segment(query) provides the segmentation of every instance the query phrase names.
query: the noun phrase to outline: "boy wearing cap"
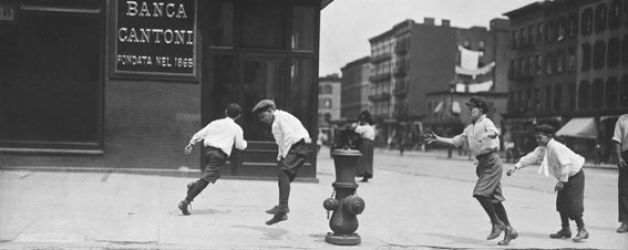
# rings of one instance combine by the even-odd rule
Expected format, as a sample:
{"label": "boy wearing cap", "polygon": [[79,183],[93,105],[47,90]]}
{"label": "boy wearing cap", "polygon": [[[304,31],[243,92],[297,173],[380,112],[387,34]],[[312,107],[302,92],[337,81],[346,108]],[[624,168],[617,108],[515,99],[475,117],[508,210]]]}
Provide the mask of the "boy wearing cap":
{"label": "boy wearing cap", "polygon": [[502,194],[501,185],[501,180],[503,171],[501,160],[498,154],[499,146],[498,130],[490,119],[486,117],[488,106],[485,101],[478,97],[471,97],[466,104],[470,110],[470,119],[472,123],[465,128],[463,133],[452,138],[441,137],[432,132],[425,136],[428,143],[438,142],[438,143],[460,147],[467,144],[470,151],[478,161],[476,169],[477,181],[473,191],[473,195],[479,202],[491,220],[492,226],[491,233],[487,236],[487,240],[495,239],[500,235],[502,231],[505,231],[504,239],[497,244],[502,245],[508,245],[510,241],[517,238],[518,234],[510,224],[506,211],[502,203],[505,199]]}
{"label": "boy wearing cap", "polygon": [[274,215],[271,219],[265,222],[268,226],[287,219],[287,214],[289,210],[288,204],[290,192],[290,184],[295,178],[299,170],[307,160],[307,156],[309,152],[307,145],[311,140],[308,132],[299,120],[290,113],[277,109],[274,101],[266,99],[257,103],[252,111],[256,114],[260,121],[270,125],[273,136],[278,146],[278,153],[277,158],[279,171],[278,174],[279,204],[265,212]]}
{"label": "boy wearing cap", "polygon": [[585,228],[583,220],[583,202],[585,178],[582,168],[586,159],[575,153],[563,144],[554,140],[555,129],[551,125],[543,124],[535,127],[535,139],[539,146],[535,150],[524,156],[515,164],[514,168],[506,172],[509,176],[517,170],[539,162],[541,163],[538,173],[543,174],[546,176],[553,175],[558,181],[555,187],[557,193],[556,204],[556,209],[560,215],[562,229],[556,233],[550,234],[550,238],[556,239],[567,238],[571,238],[571,232],[569,226],[569,218],[576,222],[578,230],[577,234],[572,240],[579,241],[589,238],[589,235]]}
{"label": "boy wearing cap", "polygon": [[195,144],[202,140],[204,141],[205,153],[207,160],[207,164],[200,179],[187,185],[187,195],[185,199],[179,203],[178,208],[182,211],[183,215],[190,215],[188,208],[189,205],[198,194],[207,187],[208,183],[215,183],[220,176],[222,170],[231,152],[234,145],[237,149],[244,150],[247,146],[247,142],[243,137],[243,129],[234,121],[240,117],[242,111],[241,106],[235,103],[230,103],[225,110],[226,117],[212,121],[206,126],[195,134],[193,136],[184,150],[184,153],[190,155]]}

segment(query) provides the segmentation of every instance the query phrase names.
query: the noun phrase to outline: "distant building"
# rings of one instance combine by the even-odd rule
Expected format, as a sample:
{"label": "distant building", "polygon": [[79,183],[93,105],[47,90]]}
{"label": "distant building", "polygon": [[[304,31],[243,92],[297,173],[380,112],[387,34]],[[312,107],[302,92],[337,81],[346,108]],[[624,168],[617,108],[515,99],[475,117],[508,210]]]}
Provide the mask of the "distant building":
{"label": "distant building", "polygon": [[565,136],[566,144],[578,152],[592,159],[595,143],[600,142],[605,159],[611,156],[612,144],[611,140],[614,124],[618,116],[628,111],[628,1],[612,0],[557,0],[533,3],[504,14],[511,19],[511,48],[513,52],[509,69],[509,102],[506,124],[517,147],[525,152],[534,148],[532,125],[536,123],[549,123],[560,129],[556,135]]}
{"label": "distant building", "polygon": [[366,110],[370,110],[370,103],[369,99],[371,85],[369,79],[371,68],[370,58],[367,56],[348,63],[343,67],[341,68],[342,76],[341,83],[342,81],[342,95],[341,100],[342,104],[341,109],[341,118],[348,121],[352,120],[356,120],[361,111]]}
{"label": "distant building", "polygon": [[320,130],[320,133],[324,133],[329,139],[330,131],[331,121],[340,119],[341,110],[341,78],[336,74],[332,74],[327,76],[319,78],[318,120],[318,126]]}
{"label": "distant building", "polygon": [[[507,72],[503,66],[507,61],[508,56],[502,52],[508,37],[508,21],[503,19],[492,19],[490,31],[483,27],[459,28],[451,26],[449,20],[442,20],[440,25],[436,25],[434,18],[425,18],[423,23],[416,23],[411,20],[406,20],[396,25],[391,29],[370,39],[372,68],[371,79],[372,84],[370,97],[373,113],[381,127],[381,136],[389,143],[400,137],[406,139],[405,146],[416,146],[419,141],[419,134],[432,127],[446,128],[448,134],[461,133],[461,125],[466,122],[467,116],[460,116],[461,111],[466,113],[464,103],[470,95],[479,95],[496,104],[494,114],[505,113],[505,105],[496,105],[507,100]],[[464,51],[473,51],[478,55],[470,71],[460,69],[461,63],[468,63],[463,55]],[[480,74],[475,74],[481,70],[488,70]]]}

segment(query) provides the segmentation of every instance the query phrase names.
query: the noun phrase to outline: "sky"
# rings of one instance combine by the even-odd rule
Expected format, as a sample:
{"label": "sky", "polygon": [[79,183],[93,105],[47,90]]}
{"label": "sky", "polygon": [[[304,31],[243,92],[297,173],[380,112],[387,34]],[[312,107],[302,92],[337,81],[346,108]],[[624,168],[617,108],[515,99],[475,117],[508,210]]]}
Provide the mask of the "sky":
{"label": "sky", "polygon": [[320,54],[319,77],[334,73],[340,74],[340,68],[354,60],[370,55],[370,48],[369,39],[390,29],[395,25],[406,19],[411,19],[418,23],[423,23],[423,17],[431,17],[435,19],[435,24],[440,25],[441,18],[451,20],[451,26],[455,27],[468,28],[472,26],[481,26],[488,27],[490,19],[500,17],[505,18],[502,14],[534,2],[536,0],[335,0],[321,11]]}

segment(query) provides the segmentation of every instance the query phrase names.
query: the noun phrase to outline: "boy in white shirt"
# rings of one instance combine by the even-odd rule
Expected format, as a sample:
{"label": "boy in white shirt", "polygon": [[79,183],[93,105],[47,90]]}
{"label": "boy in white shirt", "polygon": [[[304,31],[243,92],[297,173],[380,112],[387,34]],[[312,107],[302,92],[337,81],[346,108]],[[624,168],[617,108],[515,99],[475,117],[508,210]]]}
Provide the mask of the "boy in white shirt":
{"label": "boy in white shirt", "polygon": [[234,121],[240,117],[242,111],[241,106],[235,103],[230,103],[225,110],[225,117],[213,121],[195,134],[194,134],[189,143],[185,148],[184,153],[189,155],[197,142],[202,141],[206,149],[205,154],[207,158],[207,164],[202,174],[202,177],[196,181],[188,184],[187,195],[185,199],[179,203],[178,207],[184,215],[190,215],[188,207],[195,197],[210,183],[215,183],[220,176],[222,170],[231,152],[234,145],[238,149],[243,150],[247,148],[247,143],[243,137],[243,129]]}
{"label": "boy in white shirt", "polygon": [[279,171],[278,174],[279,199],[279,204],[265,212],[274,215],[271,219],[266,222],[267,225],[271,225],[287,219],[287,214],[289,210],[288,204],[290,192],[290,184],[295,178],[299,170],[307,160],[309,149],[307,143],[311,142],[309,133],[298,119],[290,113],[277,109],[273,100],[265,99],[257,103],[252,111],[256,113],[261,122],[271,125],[272,134],[278,146],[278,154],[277,158]]}
{"label": "boy in white shirt", "polygon": [[542,162],[538,172],[546,176],[553,175],[558,181],[554,189],[557,193],[556,208],[560,215],[562,229],[556,233],[550,234],[550,238],[556,239],[565,238],[570,238],[572,234],[569,227],[569,219],[575,220],[578,230],[577,234],[572,240],[579,241],[589,238],[589,234],[586,229],[582,218],[584,209],[583,203],[584,193],[585,177],[582,168],[585,161],[583,157],[575,153],[563,144],[554,140],[555,129],[551,125],[543,124],[535,127],[535,138],[539,146],[535,150],[524,156],[515,164],[514,168],[508,171],[507,175],[511,175],[517,170],[539,162]]}

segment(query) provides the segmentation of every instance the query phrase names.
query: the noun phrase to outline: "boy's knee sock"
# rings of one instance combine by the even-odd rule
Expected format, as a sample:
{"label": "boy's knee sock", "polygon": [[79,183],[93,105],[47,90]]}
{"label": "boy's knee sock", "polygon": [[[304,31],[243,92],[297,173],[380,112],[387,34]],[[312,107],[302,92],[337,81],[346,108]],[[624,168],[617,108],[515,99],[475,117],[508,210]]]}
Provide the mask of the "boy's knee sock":
{"label": "boy's knee sock", "polygon": [[510,225],[510,223],[505,208],[501,202],[497,202],[499,203],[493,203],[495,211],[500,220],[502,220],[506,225]]}
{"label": "boy's knee sock", "polygon": [[501,221],[498,217],[493,204],[489,199],[490,198],[479,196],[475,196],[475,198],[479,201],[481,205],[484,209],[493,224],[499,224]]}
{"label": "boy's knee sock", "polygon": [[202,179],[200,179],[194,183],[191,188],[189,188],[187,193],[186,200],[186,201],[190,202],[203,190],[207,187],[208,183],[208,182]]}
{"label": "boy's knee sock", "polygon": [[279,206],[282,207],[288,208],[288,204],[290,192],[290,179],[288,175],[282,171],[281,170],[278,177],[279,197]]}

